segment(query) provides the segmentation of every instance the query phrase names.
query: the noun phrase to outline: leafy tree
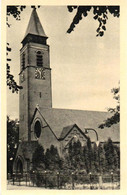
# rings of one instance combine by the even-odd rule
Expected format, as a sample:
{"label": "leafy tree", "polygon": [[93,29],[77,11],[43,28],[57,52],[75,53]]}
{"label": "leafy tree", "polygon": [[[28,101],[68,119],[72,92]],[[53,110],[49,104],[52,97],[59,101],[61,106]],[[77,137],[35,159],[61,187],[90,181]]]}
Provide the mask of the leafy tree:
{"label": "leafy tree", "polygon": [[103,36],[105,31],[106,31],[106,24],[108,19],[108,15],[109,13],[113,15],[115,17],[119,17],[120,15],[120,7],[118,6],[76,6],[72,5],[74,6],[68,6],[68,11],[71,12],[75,10],[76,8],[76,12],[77,11],[69,28],[67,31],[67,33],[72,33],[70,32],[74,31],[75,26],[84,18],[82,17],[87,17],[89,12],[92,10],[93,12],[93,18],[99,22],[99,26],[96,31],[97,31],[97,35],[95,36],[101,36],[101,37]]}
{"label": "leafy tree", "polygon": [[96,144],[97,143],[94,143],[93,148],[93,162],[95,171],[99,172],[99,157],[98,148]]}
{"label": "leafy tree", "polygon": [[117,152],[114,146],[114,152],[113,156],[114,160],[114,170],[118,170],[119,168],[119,157]]}
{"label": "leafy tree", "polygon": [[87,141],[88,153],[88,159],[90,167],[90,171],[92,171],[93,167],[93,153],[92,144],[90,139],[89,137]]}
{"label": "leafy tree", "polygon": [[50,169],[51,159],[51,154],[49,149],[47,149],[45,153],[45,165],[46,169]]}
{"label": "leafy tree", "polygon": [[90,171],[89,157],[88,149],[87,145],[85,147],[84,145],[83,151],[83,155],[84,159],[83,162],[84,160],[84,165],[87,173],[91,172]]}
{"label": "leafy tree", "polygon": [[7,173],[11,173],[12,175],[13,168],[13,164],[15,157],[18,145],[18,141],[19,129],[19,124],[17,118],[16,120],[12,120],[8,117],[10,116],[7,116]]}
{"label": "leafy tree", "polygon": [[[22,89],[22,86],[19,86],[15,80],[13,74],[12,76],[9,63],[11,60],[12,59],[8,57],[9,53],[12,50],[8,42],[7,44],[7,48],[6,46],[7,54],[6,52],[7,56],[7,61],[6,65],[7,75],[7,85],[12,92],[12,93],[16,92],[17,94],[19,90]],[[10,25],[8,21],[9,17],[8,19],[9,16],[13,16],[15,19],[19,21],[20,19],[21,21],[21,12],[27,7],[25,6],[7,6],[7,22],[6,23],[8,27],[11,27],[11,23]],[[31,6],[31,8],[35,8],[38,7],[38,8],[41,6]]]}
{"label": "leafy tree", "polygon": [[83,168],[83,152],[81,144],[79,140],[75,141],[73,143],[73,141],[69,143],[69,147],[68,151],[69,159],[71,165],[71,169],[78,170]]}
{"label": "leafy tree", "polygon": [[120,147],[119,147],[116,145],[114,145],[115,150],[117,154],[117,161],[118,169],[120,169]]}
{"label": "leafy tree", "polygon": [[66,151],[63,156],[62,161],[62,170],[66,170],[67,171],[72,169],[71,164],[71,162],[69,153],[69,149],[68,147],[68,152]]}
{"label": "leafy tree", "polygon": [[[9,16],[13,16],[16,20],[21,20],[21,12],[27,7],[24,5],[20,5],[22,6],[16,5],[18,6],[7,6],[7,23],[6,23],[9,28],[10,26],[12,25],[8,23],[8,18]],[[36,8],[40,8],[40,6],[33,6],[32,4],[31,8],[36,9]]]}
{"label": "leafy tree", "polygon": [[[10,73],[10,68],[9,61],[11,61],[11,59],[7,57],[6,71],[7,71],[7,86],[8,86],[11,91],[12,89],[12,93],[14,93],[14,92],[18,93],[19,89],[22,89],[22,86],[19,86],[16,82],[13,75]],[[10,54],[8,52],[11,52],[11,49],[8,42],[7,44],[7,48],[6,48],[7,50],[7,56]]]}
{"label": "leafy tree", "polygon": [[32,158],[33,168],[34,170],[43,169],[41,170],[45,169],[45,161],[44,150],[43,145],[42,147],[39,143],[38,145],[34,152]]}
{"label": "leafy tree", "polygon": [[10,26],[12,25],[8,23],[8,16],[11,16],[12,15],[16,20],[20,20],[21,19],[20,15],[22,11],[27,7],[25,6],[7,6],[7,23],[6,23],[9,28]]}
{"label": "leafy tree", "polygon": [[73,156],[74,154],[73,145],[72,141],[70,141],[68,149],[68,161],[69,163],[67,164],[70,164],[70,168],[73,169]]}
{"label": "leafy tree", "polygon": [[45,155],[45,165],[46,169],[53,170],[59,170],[61,166],[61,159],[58,152],[57,148],[52,145],[51,145],[50,149],[47,149]]}
{"label": "leafy tree", "polygon": [[105,171],[105,154],[104,149],[102,144],[100,143],[98,147],[98,152],[99,160],[98,158],[99,164],[99,172],[101,173]]}
{"label": "leafy tree", "polygon": [[81,162],[83,162],[82,147],[81,143],[78,139],[77,142],[74,142],[73,147],[73,166],[78,170],[82,169],[83,163]]}
{"label": "leafy tree", "polygon": [[104,144],[105,155],[106,161],[106,167],[107,171],[110,170],[114,170],[118,169],[119,159],[119,158],[114,145],[111,139],[109,137],[108,141]]}
{"label": "leafy tree", "polygon": [[99,125],[99,128],[103,129],[105,127],[110,127],[114,124],[116,124],[120,122],[120,87],[116,87],[118,88],[114,88],[110,91],[113,93],[113,97],[117,102],[117,104],[115,108],[108,108],[108,112],[112,113],[113,115],[105,120],[102,124]]}
{"label": "leafy tree", "polygon": [[[6,66],[7,74],[7,86],[8,86],[11,91],[12,89],[13,94],[14,92],[18,93],[19,89],[22,89],[22,87],[17,84],[15,80],[13,75],[12,75],[10,71],[10,67],[9,63],[11,60],[11,58],[8,58],[9,52],[11,52],[12,49],[11,48],[8,42],[7,44],[7,48],[6,46],[7,54],[7,62]],[[20,16],[21,12],[27,7],[25,6],[7,6],[7,21],[6,23],[9,28],[12,25],[8,23],[8,17],[12,15],[16,20],[20,20],[21,19]]]}
{"label": "leafy tree", "polygon": [[[119,6],[67,6],[69,12],[72,12],[75,8],[77,11],[77,12],[73,19],[73,20],[68,30],[67,29],[67,33],[71,33],[74,30],[75,26],[76,25],[77,25],[82,18],[87,16],[89,11],[93,9],[93,13],[94,17],[93,18],[99,22],[99,26],[97,29],[97,35],[95,36],[102,36],[104,35],[104,31],[106,31],[106,23],[108,19],[108,15],[109,13],[113,15],[115,17],[119,17],[120,15],[120,10]],[[14,92],[18,93],[19,90],[23,88],[17,84],[15,80],[13,75],[11,73],[9,62],[12,59],[8,58],[7,59],[7,66],[6,64],[7,70],[7,85],[12,92],[14,93]],[[8,19],[9,16],[13,16],[17,21],[21,20],[21,12],[27,7],[23,5],[22,6],[16,5],[18,6],[7,6],[7,21],[6,23],[8,27],[11,27],[11,24],[9,24]],[[9,51],[10,52],[11,52],[11,48],[9,45],[9,43],[7,43],[7,56]],[[41,6],[31,6],[31,8],[38,8]]]}

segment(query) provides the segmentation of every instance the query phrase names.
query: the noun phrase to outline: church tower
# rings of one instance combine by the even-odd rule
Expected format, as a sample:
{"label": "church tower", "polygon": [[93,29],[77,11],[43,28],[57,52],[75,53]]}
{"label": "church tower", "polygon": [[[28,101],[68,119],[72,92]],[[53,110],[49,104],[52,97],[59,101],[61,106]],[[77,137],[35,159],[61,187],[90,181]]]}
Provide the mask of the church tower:
{"label": "church tower", "polygon": [[34,111],[37,105],[41,108],[51,108],[52,106],[51,82],[51,72],[49,54],[49,47],[47,44],[47,37],[41,24],[35,8],[34,8],[32,12],[28,26],[26,31],[25,36],[22,42],[22,47],[20,51],[20,74],[19,72],[20,80],[20,85],[24,88],[20,90],[20,109],[19,107],[20,113],[20,121],[19,138],[20,140],[29,141],[31,140],[30,125],[31,120],[34,113]]}

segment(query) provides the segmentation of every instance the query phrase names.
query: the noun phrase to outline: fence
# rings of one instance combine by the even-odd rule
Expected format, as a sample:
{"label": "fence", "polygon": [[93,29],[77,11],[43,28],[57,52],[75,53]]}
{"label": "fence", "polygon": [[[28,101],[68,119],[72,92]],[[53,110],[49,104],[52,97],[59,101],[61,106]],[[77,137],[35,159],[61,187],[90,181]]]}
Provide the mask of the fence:
{"label": "fence", "polygon": [[11,177],[8,173],[8,182],[13,185],[26,186],[35,186],[50,189],[73,189],[71,190],[78,189],[92,189],[90,190],[99,189],[120,189],[120,176],[121,175],[112,173],[100,175],[98,174],[88,174],[80,172],[74,173],[76,172],[52,172],[54,171],[34,172],[35,171],[28,173],[22,173],[24,174],[18,173],[14,173]]}

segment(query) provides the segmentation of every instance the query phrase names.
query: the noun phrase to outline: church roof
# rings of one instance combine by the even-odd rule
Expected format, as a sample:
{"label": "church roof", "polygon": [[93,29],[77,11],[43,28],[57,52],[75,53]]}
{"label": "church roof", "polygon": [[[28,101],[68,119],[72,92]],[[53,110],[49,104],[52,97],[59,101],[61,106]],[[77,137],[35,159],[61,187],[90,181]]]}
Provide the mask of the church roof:
{"label": "church roof", "polygon": [[36,11],[36,9],[32,9],[34,10],[32,11],[28,26],[26,31],[24,39],[28,34],[30,34],[42,36],[47,38],[47,37],[42,26]]}
{"label": "church roof", "polygon": [[[85,128],[92,128],[96,130],[98,134],[99,140],[99,141],[103,142],[108,140],[109,136],[114,142],[118,142],[120,141],[119,131],[119,124],[116,124],[110,127],[111,128],[106,128],[102,129],[98,128],[99,125],[111,115],[108,112],[92,111],[79,110],[63,109],[57,109],[53,108],[49,109],[41,109],[40,107],[40,112],[42,116],[43,116],[50,127],[53,131],[57,138],[60,138],[60,136],[64,127],[71,126],[69,125],[76,124],[84,133],[85,131],[84,127]],[[89,136],[91,139],[91,141],[96,141],[96,137],[95,132],[91,131],[88,131],[90,132],[86,135]],[[67,132],[70,127],[69,127],[65,129]],[[65,131],[64,134],[65,136]]]}
{"label": "church roof", "polygon": [[60,138],[61,139],[63,139],[69,132],[74,126],[76,124],[72,124],[74,125],[71,125],[64,127],[61,133]]}

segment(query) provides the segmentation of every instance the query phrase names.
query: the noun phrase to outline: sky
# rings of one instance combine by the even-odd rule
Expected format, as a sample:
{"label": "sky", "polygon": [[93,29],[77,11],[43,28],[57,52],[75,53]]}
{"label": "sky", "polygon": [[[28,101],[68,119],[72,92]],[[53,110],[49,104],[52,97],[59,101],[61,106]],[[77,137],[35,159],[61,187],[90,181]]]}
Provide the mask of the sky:
{"label": "sky", "polygon": [[[66,6],[41,6],[37,11],[41,22],[46,34],[48,37],[48,43],[50,46],[50,64],[52,71],[52,94],[53,108],[60,108],[71,109],[86,110],[107,111],[107,107],[114,107],[116,103],[111,92],[112,87],[117,87],[120,79],[120,19],[113,17],[110,13],[108,16],[108,20],[106,26],[106,31],[104,37],[96,37],[96,30],[99,24],[93,18],[92,9],[87,18],[83,18],[71,34],[66,33],[70,25],[75,14],[68,11]],[[8,21],[11,25],[10,29],[7,26],[7,40],[10,44],[12,51],[9,56],[12,60],[10,64],[11,66],[11,72],[14,76],[17,82],[19,81],[20,57],[21,41],[23,40],[32,10],[29,6],[21,14],[21,20],[17,22],[13,17],[9,17]],[[12,118],[19,118],[19,95],[12,93],[7,87],[7,114]]]}

